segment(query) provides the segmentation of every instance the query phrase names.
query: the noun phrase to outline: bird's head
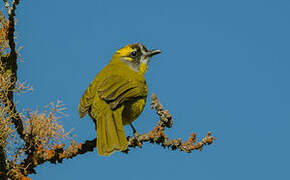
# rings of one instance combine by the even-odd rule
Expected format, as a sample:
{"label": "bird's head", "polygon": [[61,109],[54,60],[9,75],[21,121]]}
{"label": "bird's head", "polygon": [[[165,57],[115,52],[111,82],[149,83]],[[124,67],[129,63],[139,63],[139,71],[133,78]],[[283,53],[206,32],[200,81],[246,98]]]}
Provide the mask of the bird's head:
{"label": "bird's head", "polygon": [[148,63],[151,57],[157,54],[161,53],[161,51],[159,50],[147,50],[147,48],[143,45],[139,43],[134,43],[136,44],[130,44],[118,50],[113,56],[113,60],[121,61],[125,63],[131,68],[135,71],[138,72],[144,73],[146,72]]}

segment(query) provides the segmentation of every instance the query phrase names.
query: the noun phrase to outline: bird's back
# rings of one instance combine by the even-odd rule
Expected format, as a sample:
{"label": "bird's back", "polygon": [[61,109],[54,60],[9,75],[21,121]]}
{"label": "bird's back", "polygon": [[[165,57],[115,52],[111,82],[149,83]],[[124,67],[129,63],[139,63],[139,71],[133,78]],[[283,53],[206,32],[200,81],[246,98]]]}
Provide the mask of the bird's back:
{"label": "bird's back", "polygon": [[[86,90],[81,99],[79,107],[79,111],[80,117],[85,116],[91,108],[93,101],[99,99],[105,101],[111,107],[112,111],[122,104],[125,103],[129,105],[133,103],[134,101],[138,101],[138,105],[141,101],[138,100],[145,98],[144,105],[145,103],[148,91],[146,81],[144,75],[140,73],[134,71],[123,62],[117,63],[112,62],[104,67],[97,75]],[[120,105],[120,100],[122,102]]]}

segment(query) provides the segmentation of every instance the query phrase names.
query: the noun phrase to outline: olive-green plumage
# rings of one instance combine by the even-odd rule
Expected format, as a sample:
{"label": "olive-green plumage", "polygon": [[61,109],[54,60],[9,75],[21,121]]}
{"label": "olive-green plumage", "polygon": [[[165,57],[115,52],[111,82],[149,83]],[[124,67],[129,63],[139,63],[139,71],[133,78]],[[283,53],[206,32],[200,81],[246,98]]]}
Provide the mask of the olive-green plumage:
{"label": "olive-green plumage", "polygon": [[150,57],[161,52],[158,50],[154,50],[148,51],[143,45],[138,43],[139,44],[134,44],[128,45],[118,50],[113,56],[109,64],[100,71],[82,96],[79,106],[79,114],[81,119],[83,117],[88,113],[95,123],[97,132],[97,150],[99,155],[109,155],[116,150],[123,151],[127,149],[128,145],[123,125],[131,124],[143,111],[146,101],[148,91],[146,81],[144,76]]}

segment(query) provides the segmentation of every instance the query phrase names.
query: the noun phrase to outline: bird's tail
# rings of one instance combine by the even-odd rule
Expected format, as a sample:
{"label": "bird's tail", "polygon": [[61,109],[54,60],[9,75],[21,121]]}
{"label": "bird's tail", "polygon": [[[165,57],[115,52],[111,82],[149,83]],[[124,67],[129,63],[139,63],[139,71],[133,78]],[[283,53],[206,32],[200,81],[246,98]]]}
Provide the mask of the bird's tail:
{"label": "bird's tail", "polygon": [[122,151],[126,150],[128,146],[128,142],[125,133],[122,121],[122,115],[123,107],[121,107],[117,109],[106,113],[102,113],[102,115],[98,117],[96,121],[97,131],[97,150],[99,155],[103,156],[107,156],[113,153],[115,150]]}

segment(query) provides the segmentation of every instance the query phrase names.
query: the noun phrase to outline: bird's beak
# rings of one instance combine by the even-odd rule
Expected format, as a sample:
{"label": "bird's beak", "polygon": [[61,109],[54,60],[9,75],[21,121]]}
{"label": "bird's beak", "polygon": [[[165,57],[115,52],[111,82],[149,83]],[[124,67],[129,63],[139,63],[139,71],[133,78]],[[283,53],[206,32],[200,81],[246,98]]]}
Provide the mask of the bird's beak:
{"label": "bird's beak", "polygon": [[146,52],[145,56],[151,57],[160,53],[162,52],[159,50],[150,50]]}

